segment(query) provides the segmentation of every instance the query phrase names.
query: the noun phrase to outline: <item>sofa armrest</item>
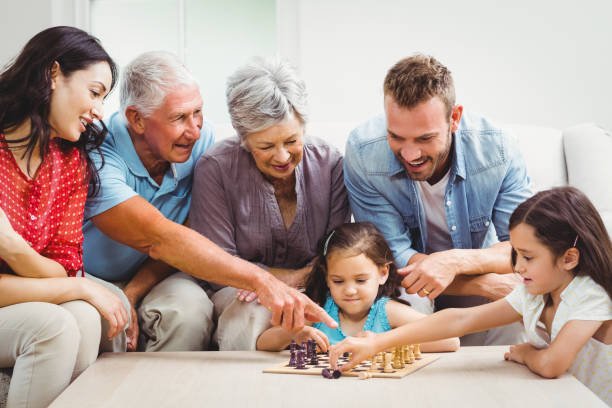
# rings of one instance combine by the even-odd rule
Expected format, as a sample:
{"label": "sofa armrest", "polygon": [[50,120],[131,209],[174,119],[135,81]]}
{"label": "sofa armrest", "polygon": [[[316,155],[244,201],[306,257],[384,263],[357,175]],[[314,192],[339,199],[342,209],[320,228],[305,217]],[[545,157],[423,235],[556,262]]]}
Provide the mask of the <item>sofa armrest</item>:
{"label": "sofa armrest", "polygon": [[601,214],[609,234],[612,235],[612,134],[598,126],[593,124],[582,124],[563,130],[563,139],[568,177],[568,184],[578,188],[588,196]]}

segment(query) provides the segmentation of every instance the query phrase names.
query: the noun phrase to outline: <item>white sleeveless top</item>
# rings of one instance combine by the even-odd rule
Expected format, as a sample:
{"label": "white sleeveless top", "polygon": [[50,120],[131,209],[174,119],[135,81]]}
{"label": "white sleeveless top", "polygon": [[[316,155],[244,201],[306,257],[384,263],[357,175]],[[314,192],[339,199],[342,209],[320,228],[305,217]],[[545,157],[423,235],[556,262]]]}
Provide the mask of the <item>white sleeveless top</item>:
{"label": "white sleeveless top", "polygon": [[[561,294],[561,301],[553,319],[550,339],[543,325],[539,320],[545,305],[545,299],[543,295],[531,295],[526,289],[524,285],[519,285],[505,298],[516,311],[522,315],[527,337],[530,344],[537,348],[546,348],[556,337],[561,329],[568,321],[575,320],[607,321],[612,319],[612,301],[605,290],[588,276],[576,276]],[[569,371],[575,377],[589,388],[611,407],[612,405],[612,344],[607,345],[591,337],[578,354]]]}

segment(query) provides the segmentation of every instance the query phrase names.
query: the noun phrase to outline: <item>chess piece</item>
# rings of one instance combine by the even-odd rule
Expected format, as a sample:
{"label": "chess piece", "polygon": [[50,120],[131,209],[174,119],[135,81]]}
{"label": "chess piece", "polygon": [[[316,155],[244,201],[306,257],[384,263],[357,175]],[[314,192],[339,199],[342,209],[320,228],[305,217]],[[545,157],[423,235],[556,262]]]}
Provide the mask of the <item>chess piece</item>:
{"label": "chess piece", "polygon": [[331,369],[327,368],[323,368],[321,372],[321,373],[324,378],[331,379],[333,378],[332,371]]}
{"label": "chess piece", "polygon": [[368,372],[360,372],[358,376],[358,378],[361,380],[363,380],[367,379],[372,378],[372,373]]}
{"label": "chess piece", "polygon": [[321,372],[322,376],[328,379],[336,379],[340,377],[341,375],[341,371],[337,369],[336,370],[332,370],[329,368],[324,368]]}
{"label": "chess piece", "polygon": [[297,346],[296,342],[292,340],[289,347],[290,351],[290,358],[288,366],[291,367],[295,367],[296,365],[296,350]]}
{"label": "chess piece", "polygon": [[420,350],[420,344],[415,344],[414,347],[414,358],[418,360],[422,359],[423,358]]}
{"label": "chess piece", "polygon": [[302,348],[298,348],[296,351],[296,364],[295,368],[298,369],[306,369],[305,360],[305,352]]}
{"label": "chess piece", "polygon": [[404,364],[409,364],[409,347],[408,345],[404,345],[402,346],[403,352],[403,358]]}
{"label": "chess piece", "polygon": [[386,373],[390,373],[394,371],[392,365],[391,360],[392,354],[385,351],[383,359],[384,361],[384,365],[383,372]]}
{"label": "chess piece", "polygon": [[377,361],[378,357],[377,355],[373,355],[371,359],[371,364],[368,370],[368,371],[373,372],[377,372],[378,370],[378,366]]}
{"label": "chess piece", "polygon": [[404,364],[402,354],[402,350],[401,346],[397,346],[399,347],[396,347],[393,353],[393,363],[392,365],[394,369],[400,369],[404,367]]}
{"label": "chess piece", "polygon": [[316,350],[313,354],[312,352],[309,360],[309,364],[312,365],[318,365],[319,363],[318,358],[318,354],[317,356]]}
{"label": "chess piece", "polygon": [[407,349],[408,353],[408,359],[407,357],[408,363],[409,364],[413,364],[415,360],[413,352],[413,345],[409,345]]}
{"label": "chess piece", "polygon": [[313,339],[309,339],[307,342],[306,346],[307,348],[306,358],[310,360],[312,360],[315,355],[316,357],[316,343]]}

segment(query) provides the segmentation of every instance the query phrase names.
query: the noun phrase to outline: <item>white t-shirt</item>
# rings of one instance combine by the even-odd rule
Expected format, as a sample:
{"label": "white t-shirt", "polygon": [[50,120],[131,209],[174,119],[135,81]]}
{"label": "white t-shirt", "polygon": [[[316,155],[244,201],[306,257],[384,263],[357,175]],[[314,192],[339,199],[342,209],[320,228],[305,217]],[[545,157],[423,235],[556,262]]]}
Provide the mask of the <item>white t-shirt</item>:
{"label": "white t-shirt", "polygon": [[420,181],[416,183],[418,187],[424,210],[427,226],[427,239],[425,252],[428,254],[441,251],[448,250],[453,248],[453,243],[448,228],[445,207],[445,195],[446,187],[449,179],[450,169],[436,184],[431,185],[426,181]]}
{"label": "white t-shirt", "polygon": [[[528,292],[524,285],[519,285],[505,298],[516,311],[523,316],[523,321],[529,343],[538,348],[546,348],[556,337],[561,329],[568,321],[575,320],[606,321],[612,319],[612,301],[605,290],[588,276],[576,276],[560,296],[561,301],[555,314],[552,324],[550,337],[539,320],[545,305],[545,297],[541,295],[533,295]],[[609,405],[612,406],[612,344],[607,345],[591,337],[578,354],[569,371],[573,375],[590,389]]]}

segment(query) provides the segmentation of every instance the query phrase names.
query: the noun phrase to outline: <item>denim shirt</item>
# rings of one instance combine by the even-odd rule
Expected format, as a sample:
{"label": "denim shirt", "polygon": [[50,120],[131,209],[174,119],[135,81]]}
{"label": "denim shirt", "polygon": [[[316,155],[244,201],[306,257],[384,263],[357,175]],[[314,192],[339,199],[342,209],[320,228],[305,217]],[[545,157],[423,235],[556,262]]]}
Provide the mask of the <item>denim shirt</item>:
{"label": "denim shirt", "polygon": [[[452,162],[444,200],[448,227],[454,248],[475,249],[487,247],[499,241],[509,240],[508,224],[510,215],[518,205],[531,195],[531,184],[524,161],[514,140],[503,130],[494,126],[483,117],[464,113],[457,130],[453,135]],[[415,253],[425,251],[427,239],[425,212],[415,183],[408,175],[402,163],[395,156],[387,143],[387,124],[383,114],[368,121],[352,131],[347,141],[344,168],[345,183],[349,194],[350,205],[356,221],[371,221],[382,232],[391,247],[397,267],[404,267]]]}

